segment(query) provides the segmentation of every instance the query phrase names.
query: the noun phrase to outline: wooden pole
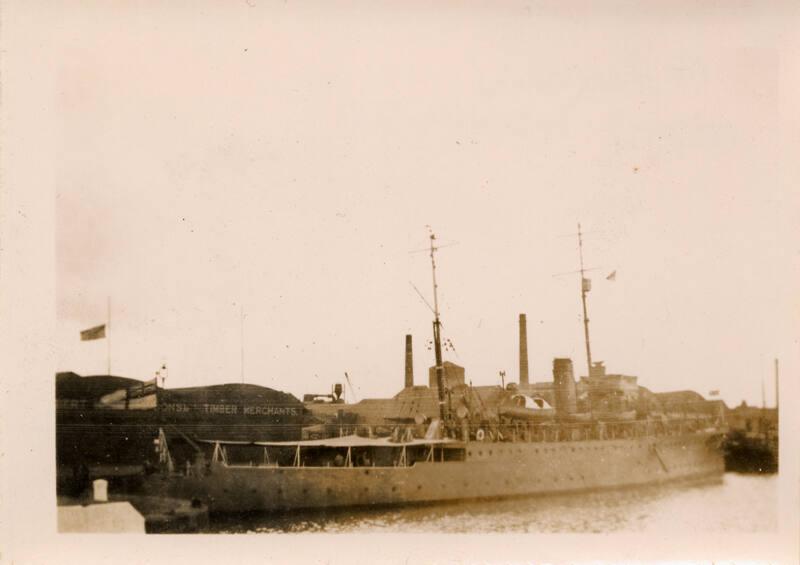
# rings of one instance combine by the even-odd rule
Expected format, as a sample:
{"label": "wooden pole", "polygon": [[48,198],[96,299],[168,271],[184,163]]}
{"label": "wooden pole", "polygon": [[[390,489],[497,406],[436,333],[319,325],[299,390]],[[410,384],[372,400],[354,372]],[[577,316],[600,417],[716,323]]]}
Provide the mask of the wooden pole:
{"label": "wooden pole", "polygon": [[778,358],[775,358],[774,363],[774,369],[775,375],[774,373],[775,385],[775,407],[777,412],[779,405],[779,362]]}
{"label": "wooden pole", "polygon": [[107,319],[106,330],[107,352],[107,373],[110,377],[111,373],[111,342],[110,338],[111,316],[111,300],[109,295],[107,298]]}
{"label": "wooden pole", "polygon": [[240,306],[240,361],[241,381],[244,385],[244,346],[243,342],[244,338],[244,316],[243,303]]}

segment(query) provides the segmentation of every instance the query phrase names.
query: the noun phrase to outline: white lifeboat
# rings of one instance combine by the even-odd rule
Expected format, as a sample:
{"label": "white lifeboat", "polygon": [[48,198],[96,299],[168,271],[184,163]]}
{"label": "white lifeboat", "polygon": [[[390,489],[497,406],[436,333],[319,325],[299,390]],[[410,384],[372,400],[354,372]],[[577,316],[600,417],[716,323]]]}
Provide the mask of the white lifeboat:
{"label": "white lifeboat", "polygon": [[499,411],[501,415],[515,418],[531,420],[541,420],[550,419],[555,416],[555,411],[551,405],[543,398],[539,396],[531,396],[523,394],[516,394],[512,396],[507,404],[500,407]]}

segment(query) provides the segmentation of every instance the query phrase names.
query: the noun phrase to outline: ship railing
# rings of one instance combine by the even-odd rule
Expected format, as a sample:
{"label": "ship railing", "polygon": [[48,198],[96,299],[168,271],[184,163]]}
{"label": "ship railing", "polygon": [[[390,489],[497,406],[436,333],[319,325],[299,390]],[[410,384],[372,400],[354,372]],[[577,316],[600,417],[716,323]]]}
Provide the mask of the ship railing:
{"label": "ship railing", "polygon": [[280,467],[338,467],[342,468],[359,467],[408,467],[419,461],[436,463],[450,461],[459,456],[454,452],[464,448],[463,442],[439,438],[422,439],[410,437],[406,441],[394,442],[386,438],[361,438],[362,442],[355,436],[349,436],[340,441],[327,442],[323,440],[274,442],[257,442],[226,440],[198,440],[210,446],[212,452],[210,465],[241,468]]}
{"label": "ship railing", "polygon": [[542,423],[526,422],[514,422],[510,424],[474,424],[462,425],[460,432],[455,430],[453,436],[466,441],[552,442],[603,440],[641,438],[683,435],[689,433],[698,433],[715,427],[713,421],[706,418],[688,418],[656,420],[606,421],[584,422],[546,422]]}
{"label": "ship railing", "polygon": [[214,449],[212,454],[212,458],[211,462],[215,464],[219,463],[226,466],[228,465],[227,451],[224,444],[220,442],[216,442],[214,445]]}

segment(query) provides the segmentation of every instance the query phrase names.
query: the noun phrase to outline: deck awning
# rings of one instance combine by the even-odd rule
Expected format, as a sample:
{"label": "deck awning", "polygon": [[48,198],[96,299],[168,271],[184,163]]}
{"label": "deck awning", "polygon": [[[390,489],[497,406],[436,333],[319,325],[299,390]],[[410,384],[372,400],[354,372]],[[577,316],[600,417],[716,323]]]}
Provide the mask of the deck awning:
{"label": "deck awning", "polygon": [[241,445],[253,445],[269,447],[339,447],[343,448],[352,447],[396,447],[423,446],[449,444],[460,444],[460,441],[448,438],[436,439],[414,439],[410,441],[396,442],[387,437],[379,438],[368,438],[356,435],[347,435],[347,436],[315,440],[285,441],[231,441],[202,439],[197,441],[210,444]]}

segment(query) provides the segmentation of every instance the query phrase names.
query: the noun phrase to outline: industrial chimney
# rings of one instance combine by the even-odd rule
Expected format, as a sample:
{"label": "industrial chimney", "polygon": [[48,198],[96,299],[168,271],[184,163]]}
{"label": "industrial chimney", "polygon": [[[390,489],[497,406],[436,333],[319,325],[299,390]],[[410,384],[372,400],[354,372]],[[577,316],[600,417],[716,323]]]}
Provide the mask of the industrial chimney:
{"label": "industrial chimney", "polygon": [[413,363],[412,340],[412,335],[408,334],[405,337],[405,388],[413,387],[414,383],[413,374]]}
{"label": "industrial chimney", "polygon": [[527,352],[527,331],[526,314],[519,314],[519,384],[520,388],[527,388],[529,384],[528,350]]}

